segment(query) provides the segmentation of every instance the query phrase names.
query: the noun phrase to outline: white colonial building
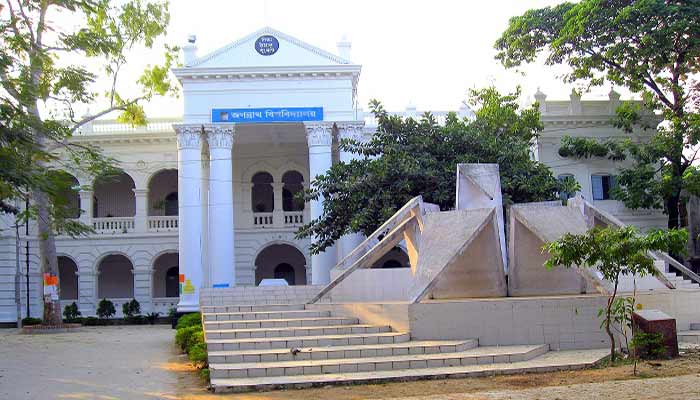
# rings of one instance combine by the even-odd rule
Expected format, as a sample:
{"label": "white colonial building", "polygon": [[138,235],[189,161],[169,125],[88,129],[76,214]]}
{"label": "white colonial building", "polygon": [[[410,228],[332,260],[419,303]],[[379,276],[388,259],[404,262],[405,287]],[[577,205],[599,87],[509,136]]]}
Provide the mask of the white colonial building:
{"label": "white colonial building", "polygon": [[[263,278],[283,278],[293,285],[328,283],[330,268],[361,241],[358,235],[348,236],[322,254],[311,256],[308,251],[309,241],[294,238],[299,225],[322,214],[322,199],[305,204],[298,203],[294,196],[335,162],[350,160],[354,155],[337,150],[341,138],[365,139],[375,131],[373,118],[360,110],[356,95],[362,66],[350,62],[350,43],[340,42],[337,56],[267,27],[210,54],[199,56],[194,42],[184,47],[184,66],[173,70],[183,88],[184,110],[180,118],[150,120],[146,127],[132,127],[101,119],[85,126],[73,140],[100,146],[107,155],[119,160],[123,172],[116,180],[74,175],[76,184],[84,189],[72,201],[83,211],[78,218],[95,229],[95,233],[83,238],[57,237],[61,300],[67,304],[76,301],[83,315],[93,315],[100,298],[112,299],[117,305],[136,297],[144,312],[157,311],[163,313],[176,306],[182,311],[197,309],[199,288],[258,284]],[[608,188],[614,183],[615,167],[608,159],[580,161],[558,157],[557,150],[561,136],[609,137],[623,135],[609,123],[619,102],[619,95],[611,91],[609,99],[590,101],[573,94],[568,101],[550,101],[538,92],[545,130],[533,148],[533,156],[551,167],[557,176],[573,175],[581,185],[583,196],[627,222],[643,226],[665,226],[665,217],[658,211],[632,212],[609,198]],[[5,218],[0,233],[0,323],[16,320],[15,283],[17,242],[9,219]],[[19,241],[22,311],[25,315],[28,297],[31,316],[39,316],[41,285],[34,225],[27,236],[23,230]],[[378,262],[378,266],[395,267],[407,266],[407,257],[397,248]],[[420,116],[420,112],[411,106],[397,115]],[[464,106],[456,109],[461,116],[470,117],[470,111]],[[441,119],[447,112],[432,112]]]}

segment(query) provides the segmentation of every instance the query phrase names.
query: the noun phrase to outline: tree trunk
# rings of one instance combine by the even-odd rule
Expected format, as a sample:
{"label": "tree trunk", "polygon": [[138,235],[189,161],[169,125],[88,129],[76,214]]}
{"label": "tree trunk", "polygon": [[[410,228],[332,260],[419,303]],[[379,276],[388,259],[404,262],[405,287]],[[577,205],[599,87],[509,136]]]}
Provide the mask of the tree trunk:
{"label": "tree trunk", "polygon": [[680,214],[679,210],[679,206],[680,194],[674,194],[669,196],[666,200],[666,208],[668,215],[668,229],[676,229],[680,227],[679,218]]}
{"label": "tree trunk", "polygon": [[616,277],[614,284],[614,288],[613,292],[609,298],[607,304],[606,312],[605,329],[608,336],[610,340],[610,349],[611,353],[610,356],[611,364],[616,361],[615,342],[615,338],[610,326],[611,322],[611,314],[612,306],[616,297],[618,287],[619,277]]}

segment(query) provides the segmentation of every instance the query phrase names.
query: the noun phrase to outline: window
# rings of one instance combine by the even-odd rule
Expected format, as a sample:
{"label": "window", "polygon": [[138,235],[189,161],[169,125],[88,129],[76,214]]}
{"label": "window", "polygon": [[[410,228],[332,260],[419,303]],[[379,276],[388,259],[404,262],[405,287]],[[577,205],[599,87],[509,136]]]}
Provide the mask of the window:
{"label": "window", "polygon": [[253,184],[251,193],[252,207],[252,211],[255,213],[269,213],[274,211],[274,192],[272,184],[273,183],[273,179],[272,175],[266,172],[259,172],[254,175],[252,179]]}
{"label": "window", "polygon": [[614,176],[610,175],[601,174],[591,175],[592,191],[593,200],[607,200],[611,199],[611,190],[615,185],[615,181]]}
{"label": "window", "polygon": [[283,211],[304,211],[304,202],[296,197],[299,193],[303,191],[303,177],[298,171],[288,171],[282,176],[283,188]]}

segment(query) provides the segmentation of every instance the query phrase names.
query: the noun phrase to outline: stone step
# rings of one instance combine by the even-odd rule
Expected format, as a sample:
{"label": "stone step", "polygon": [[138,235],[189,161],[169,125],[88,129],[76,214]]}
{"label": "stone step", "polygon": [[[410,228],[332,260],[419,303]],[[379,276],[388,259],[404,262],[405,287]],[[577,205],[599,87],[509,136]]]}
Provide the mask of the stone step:
{"label": "stone step", "polygon": [[305,348],[299,348],[297,353],[293,354],[289,349],[243,350],[237,351],[213,351],[208,353],[209,363],[221,363],[266,362],[325,359],[360,358],[384,356],[393,356],[413,354],[429,354],[459,352],[474,348],[479,344],[475,338],[466,340],[422,341],[411,341],[403,343],[321,347]]}
{"label": "stone step", "polygon": [[509,363],[529,360],[545,353],[549,350],[548,344],[537,346],[496,346],[480,347],[461,352],[405,355],[376,357],[341,359],[303,360],[251,363],[209,364],[211,378],[241,378],[272,377],[298,375],[346,373],[431,368],[436,368],[499,363]]}
{"label": "stone step", "polygon": [[287,337],[256,338],[242,339],[207,339],[207,347],[209,352],[216,351],[229,351],[263,349],[289,349],[296,348],[338,346],[402,343],[410,341],[410,335],[405,332],[383,332],[381,333],[361,333],[332,335]]}
{"label": "stone step", "polygon": [[590,350],[552,351],[530,360],[510,363],[479,364],[473,365],[436,368],[423,368],[347,373],[300,375],[252,378],[211,378],[211,389],[216,393],[239,392],[308,387],[344,384],[377,383],[395,381],[407,381],[425,379],[458,378],[514,374],[533,372],[547,372],[567,370],[575,370],[592,367],[609,353],[604,349]]}
{"label": "stone step", "polygon": [[202,306],[202,313],[225,313],[229,312],[233,313],[244,312],[253,312],[276,311],[280,311],[305,310],[305,304],[265,304],[261,305],[232,305],[210,306]]}
{"label": "stone step", "polygon": [[700,331],[700,323],[691,323],[690,326],[690,330],[695,330]]}
{"label": "stone step", "polygon": [[211,330],[232,329],[259,328],[305,327],[314,326],[345,325],[359,324],[358,318],[340,317],[313,317],[311,318],[272,319],[252,320],[235,320],[213,321],[205,322],[205,328],[207,331]]}
{"label": "stone step", "polygon": [[331,335],[377,333],[390,332],[391,326],[382,326],[363,324],[355,324],[353,325],[341,325],[321,326],[299,327],[269,328],[205,330],[205,336],[207,340],[226,339],[270,338],[279,337],[299,337],[314,336]]}
{"label": "stone step", "polygon": [[312,310],[292,310],[290,311],[271,311],[249,312],[228,312],[206,313],[203,314],[203,318],[205,322],[212,321],[228,321],[251,320],[276,319],[309,318],[313,318],[330,317],[330,311]]}
{"label": "stone step", "polygon": [[691,330],[687,331],[679,331],[677,334],[678,341],[680,342],[696,344],[700,344],[700,330]]}

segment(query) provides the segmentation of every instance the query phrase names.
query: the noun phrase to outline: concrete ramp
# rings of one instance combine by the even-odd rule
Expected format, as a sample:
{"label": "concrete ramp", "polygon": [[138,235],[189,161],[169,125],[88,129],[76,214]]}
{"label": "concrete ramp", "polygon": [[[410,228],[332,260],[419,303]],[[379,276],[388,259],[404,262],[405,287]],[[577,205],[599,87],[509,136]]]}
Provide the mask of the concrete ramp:
{"label": "concrete ramp", "polygon": [[566,233],[583,234],[589,229],[582,213],[577,208],[561,206],[560,203],[547,202],[517,205],[512,206],[510,212],[509,251],[510,266],[508,277],[508,292],[511,296],[573,295],[597,290],[603,292],[607,291],[600,280],[590,269],[570,268],[555,268],[548,270],[543,266],[549,256],[541,250],[545,243],[555,241]]}
{"label": "concrete ramp", "polygon": [[506,286],[501,253],[499,244],[498,225],[495,208],[460,210],[425,215],[417,268],[409,294],[413,303],[426,299],[473,298],[478,297],[501,297],[506,295]]}

